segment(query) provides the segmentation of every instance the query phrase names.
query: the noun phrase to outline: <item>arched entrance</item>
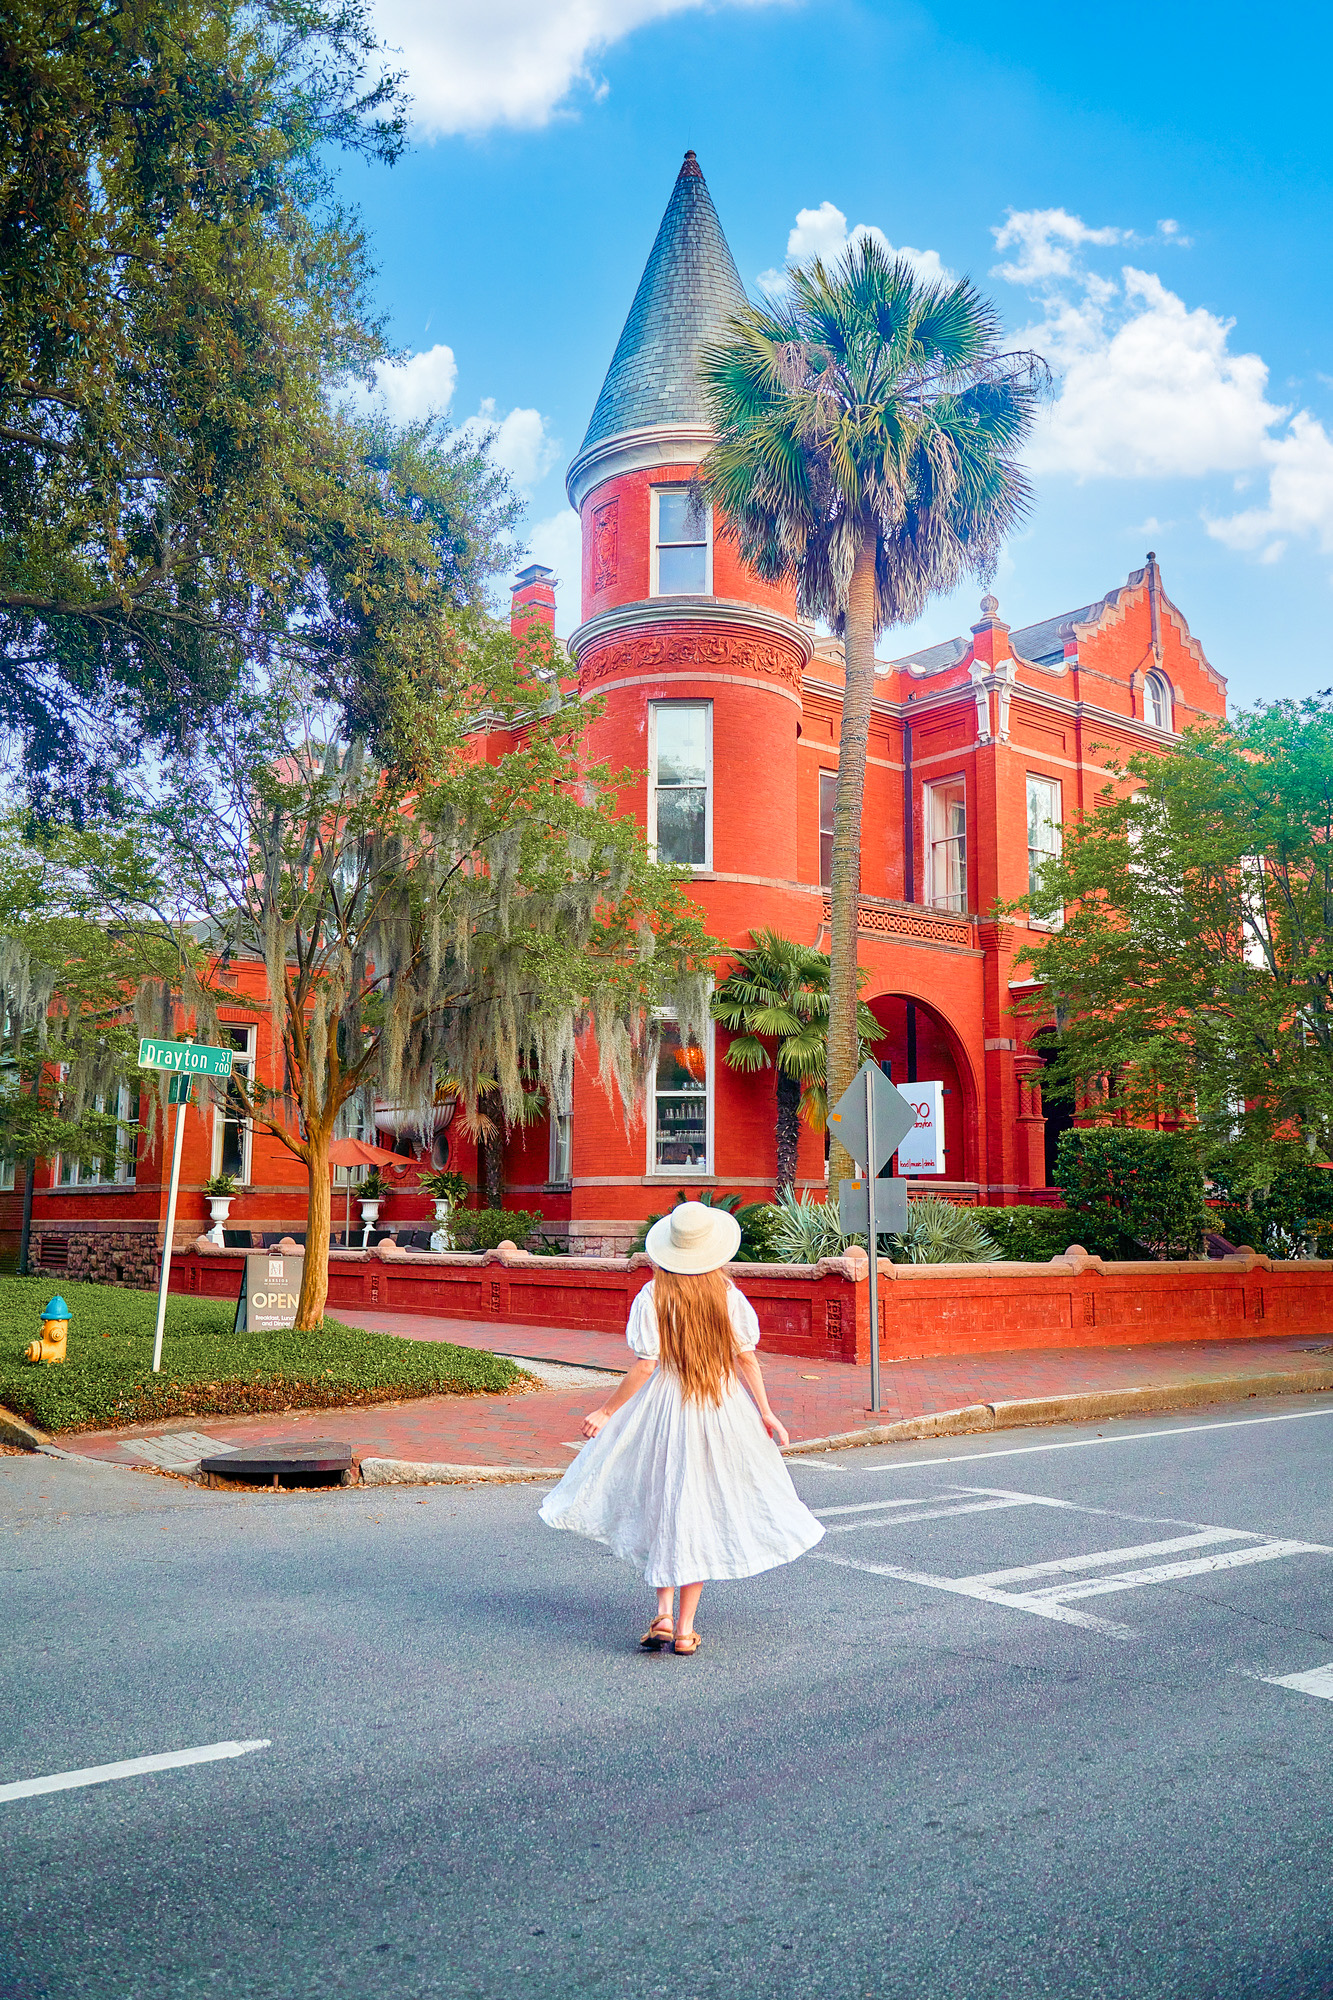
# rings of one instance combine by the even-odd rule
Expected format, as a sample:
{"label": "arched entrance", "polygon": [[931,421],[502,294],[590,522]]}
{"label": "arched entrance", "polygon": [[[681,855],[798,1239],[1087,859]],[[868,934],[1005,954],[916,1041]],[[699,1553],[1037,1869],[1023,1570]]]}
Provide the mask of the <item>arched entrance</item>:
{"label": "arched entrance", "polygon": [[945,1174],[921,1178],[921,1187],[980,1181],[977,1097],[970,1064],[958,1038],[944,1016],[929,1003],[914,996],[885,993],[870,998],[867,1004],[884,1031],[871,1051],[894,1083],[902,1087],[914,1082],[939,1081],[944,1087]]}

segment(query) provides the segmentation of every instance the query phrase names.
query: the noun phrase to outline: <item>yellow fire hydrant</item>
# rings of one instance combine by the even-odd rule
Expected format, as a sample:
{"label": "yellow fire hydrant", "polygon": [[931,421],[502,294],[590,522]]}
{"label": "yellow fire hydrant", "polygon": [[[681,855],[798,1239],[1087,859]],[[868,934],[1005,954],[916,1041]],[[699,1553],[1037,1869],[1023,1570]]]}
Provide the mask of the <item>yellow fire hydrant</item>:
{"label": "yellow fire hydrant", "polygon": [[24,1357],[29,1361],[48,1364],[62,1363],[66,1360],[69,1310],[62,1296],[56,1294],[42,1311],[40,1338],[28,1344]]}

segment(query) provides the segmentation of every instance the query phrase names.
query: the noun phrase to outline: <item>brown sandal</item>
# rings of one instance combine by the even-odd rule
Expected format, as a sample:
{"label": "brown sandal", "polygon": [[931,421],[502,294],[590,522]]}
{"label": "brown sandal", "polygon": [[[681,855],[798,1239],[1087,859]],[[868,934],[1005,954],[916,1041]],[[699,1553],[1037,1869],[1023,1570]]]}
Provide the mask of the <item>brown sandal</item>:
{"label": "brown sandal", "polygon": [[673,1641],[673,1649],[676,1654],[682,1656],[689,1656],[697,1651],[702,1641],[697,1631],[693,1631],[677,1636]]}
{"label": "brown sandal", "polygon": [[642,1637],[639,1643],[641,1650],[659,1652],[674,1641],[674,1621],[668,1616],[659,1616],[653,1620],[649,1629]]}

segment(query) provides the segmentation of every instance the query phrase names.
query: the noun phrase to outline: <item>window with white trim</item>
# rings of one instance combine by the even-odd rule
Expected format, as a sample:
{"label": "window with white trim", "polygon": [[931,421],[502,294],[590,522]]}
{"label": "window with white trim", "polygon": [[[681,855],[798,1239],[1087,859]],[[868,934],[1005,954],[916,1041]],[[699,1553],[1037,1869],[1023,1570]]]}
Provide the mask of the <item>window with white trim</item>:
{"label": "window with white trim", "polygon": [[[140,1112],[140,1097],[138,1088],[122,1084],[111,1100],[100,1094],[93,1099],[93,1109],[100,1114],[113,1109],[118,1120],[115,1139],[105,1154],[95,1159],[81,1160],[65,1154],[55,1156],[52,1187],[66,1189],[116,1185],[133,1185],[136,1179]],[[12,1189],[14,1182],[13,1163],[9,1161],[7,1186]]]}
{"label": "window with white trim", "polygon": [[712,590],[712,508],[697,503],[688,484],[682,483],[652,489],[651,595],[709,595]]}
{"label": "window with white trim", "polygon": [[1150,672],[1146,677],[1144,689],[1144,718],[1159,729],[1172,730],[1172,699],[1169,685],[1164,676],[1156,672]]}
{"label": "window with white trim", "polygon": [[[1062,788],[1059,781],[1030,774],[1026,778],[1029,895],[1039,891],[1046,862],[1062,852]],[[1063,911],[1044,917],[1029,916],[1029,924],[1036,928],[1059,929],[1063,924]]]}
{"label": "window with white trim", "polygon": [[820,885],[827,886],[831,885],[835,809],[838,775],[836,770],[821,769],[819,773],[818,817]]}
{"label": "window with white trim", "polygon": [[566,1186],[572,1182],[572,1114],[567,1112],[552,1111],[549,1120],[549,1164],[548,1179],[551,1185]]}
{"label": "window with white trim", "polygon": [[961,914],[967,907],[966,813],[965,782],[961,776],[929,784],[925,789],[927,904]]}
{"label": "window with white trim", "polygon": [[711,1173],[712,1137],[711,1023],[705,1045],[683,1043],[674,1015],[661,1016],[661,1039],[656,1070],[649,1093],[648,1170],[650,1174],[706,1176]]}
{"label": "window with white trim", "polygon": [[1261,854],[1241,857],[1240,866],[1240,889],[1242,956],[1245,964],[1256,970],[1269,971],[1271,966],[1272,941],[1267,902],[1265,857]]}
{"label": "window with white trim", "polygon": [[[334,1139],[354,1138],[366,1143],[377,1143],[371,1121],[373,1092],[367,1089],[353,1092],[336,1114],[333,1132]],[[367,1176],[369,1169],[365,1166],[337,1165],[333,1171],[333,1186],[340,1188],[354,1187]]]}
{"label": "window with white trim", "polygon": [[[251,1177],[252,1128],[235,1081],[227,1083],[223,1097],[214,1114],[214,1128],[212,1174],[230,1174],[240,1186],[248,1185]],[[222,1033],[234,1051],[232,1078],[253,1077],[256,1029],[252,1026],[223,1024]]]}
{"label": "window with white trim", "polygon": [[711,866],[711,791],[712,703],[666,702],[649,705],[649,769],[648,840],[659,863],[703,869]]}

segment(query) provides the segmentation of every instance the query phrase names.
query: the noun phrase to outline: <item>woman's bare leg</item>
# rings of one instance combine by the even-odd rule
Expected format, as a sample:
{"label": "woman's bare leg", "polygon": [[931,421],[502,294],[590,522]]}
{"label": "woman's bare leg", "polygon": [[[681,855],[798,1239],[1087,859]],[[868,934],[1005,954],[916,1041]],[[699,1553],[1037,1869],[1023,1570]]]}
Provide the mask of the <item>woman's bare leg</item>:
{"label": "woman's bare leg", "polygon": [[674,1586],[657,1587],[657,1609],[656,1618],[660,1620],[664,1619],[670,1623],[673,1619],[673,1608]]}
{"label": "woman's bare leg", "polygon": [[680,1585],[680,1607],[676,1628],[677,1636],[687,1636],[693,1631],[693,1623],[703,1586],[702,1581]]}

